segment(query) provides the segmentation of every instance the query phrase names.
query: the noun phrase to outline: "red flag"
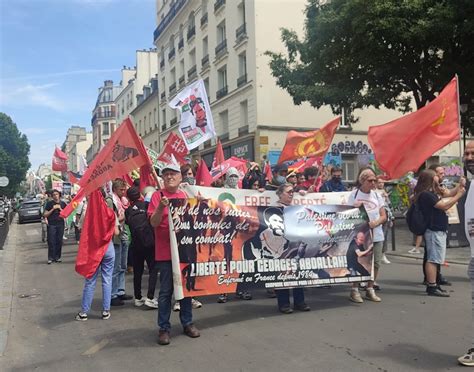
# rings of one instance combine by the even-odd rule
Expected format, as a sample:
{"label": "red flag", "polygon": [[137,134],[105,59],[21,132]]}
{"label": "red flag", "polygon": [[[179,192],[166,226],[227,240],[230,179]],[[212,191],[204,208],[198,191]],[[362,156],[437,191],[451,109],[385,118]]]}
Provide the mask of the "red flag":
{"label": "red flag", "polygon": [[67,162],[68,158],[67,154],[66,154],[57,147],[56,147],[53,155],[52,162],[52,170],[55,171],[67,172]]}
{"label": "red flag", "polygon": [[134,169],[138,168],[150,162],[144,144],[137,134],[130,119],[128,117],[113,134],[105,146],[95,158],[80,181],[79,185],[85,189],[85,196],[105,183],[115,178],[120,177]]}
{"label": "red flag", "polygon": [[79,184],[79,181],[82,177],[83,176],[79,174],[71,171],[68,171],[69,179],[70,182],[74,184]]}
{"label": "red flag", "polygon": [[278,161],[279,164],[285,161],[297,159],[304,157],[322,156],[326,153],[330,146],[335,133],[340,121],[340,117],[338,117],[331,121],[319,130],[304,132],[299,132],[292,130],[288,133],[284,147]]}
{"label": "red flag", "polygon": [[155,178],[152,175],[152,171],[151,166],[150,164],[146,164],[140,168],[140,183],[139,188],[141,192],[145,187],[150,186],[156,187],[157,186]]}
{"label": "red flag", "polygon": [[273,177],[270,163],[268,162],[266,162],[264,170],[265,178],[267,181],[271,181]]}
{"label": "red flag", "polygon": [[198,167],[196,171],[196,185],[201,186],[210,186],[213,181],[212,177],[206,164],[202,158],[199,163]]}
{"label": "red flag", "polygon": [[115,228],[115,215],[114,210],[108,207],[100,191],[97,189],[89,195],[87,210],[81,234],[75,268],[76,272],[86,278],[92,278],[106,252],[109,244],[112,240]]}
{"label": "red flag", "polygon": [[173,154],[177,161],[181,164],[187,163],[185,157],[189,154],[189,150],[187,148],[185,143],[181,137],[172,132],[168,137],[165,143],[163,150],[161,154],[157,160],[161,161],[167,164],[172,163],[171,154]]}
{"label": "red flag", "polygon": [[219,139],[217,141],[216,149],[212,165],[212,169],[216,168],[222,164],[225,160],[223,149],[222,145]]}
{"label": "red flag", "polygon": [[211,175],[214,181],[224,175],[230,167],[236,168],[239,172],[240,176],[240,180],[243,178],[247,171],[247,160],[236,157],[234,156],[224,161],[218,168],[211,169]]}
{"label": "red flag", "polygon": [[60,212],[60,216],[65,219],[75,210],[85,196],[84,190],[82,187],[68,205]]}
{"label": "red flag", "polygon": [[121,176],[121,177],[130,187],[133,186],[134,182],[134,181],[128,173],[125,173],[127,174]]}
{"label": "red flag", "polygon": [[436,99],[415,112],[404,116],[383,125],[369,127],[368,140],[373,151],[379,167],[392,179],[398,178],[410,171],[416,171],[424,161],[434,153],[453,141],[458,140],[460,136],[459,123],[459,113],[457,93],[457,79],[453,78]]}

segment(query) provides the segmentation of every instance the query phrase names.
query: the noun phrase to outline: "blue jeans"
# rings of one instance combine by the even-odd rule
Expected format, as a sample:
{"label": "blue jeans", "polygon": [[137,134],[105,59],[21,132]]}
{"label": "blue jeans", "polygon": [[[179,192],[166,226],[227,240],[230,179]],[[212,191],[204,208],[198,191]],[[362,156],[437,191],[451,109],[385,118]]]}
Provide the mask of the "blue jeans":
{"label": "blue jeans", "polygon": [[116,298],[125,294],[125,274],[127,269],[128,247],[128,241],[122,239],[120,244],[114,244],[115,253],[115,257],[113,273],[112,284],[112,298]]}
{"label": "blue jeans", "polygon": [[102,260],[93,276],[89,279],[85,279],[81,306],[84,313],[89,313],[94,296],[94,292],[99,272],[101,273],[102,281],[103,310],[109,311],[111,302],[112,278],[112,273],[113,273],[115,254],[113,242],[110,242],[107,250]]}
{"label": "blue jeans", "polygon": [[427,229],[425,232],[424,237],[426,245],[425,249],[427,254],[427,261],[433,263],[442,265],[445,261],[446,251],[447,233],[443,231],[434,231]]}
{"label": "blue jeans", "polygon": [[[158,300],[158,326],[160,330],[170,331],[171,326],[170,319],[172,305],[173,285],[173,277],[171,261],[156,261],[154,268],[159,270],[160,288]],[[180,320],[183,327],[185,327],[192,324],[192,310],[191,297],[188,297],[180,300]]]}
{"label": "blue jeans", "polygon": [[[276,296],[277,294],[278,307],[280,308],[290,306],[290,290],[288,289],[278,289],[280,290],[275,290]],[[300,305],[304,303],[305,301],[303,288],[294,288],[293,291],[293,297],[294,305]]]}
{"label": "blue jeans", "polygon": [[48,260],[56,261],[61,258],[63,240],[64,228],[64,222],[63,224],[53,225],[47,225],[48,251]]}

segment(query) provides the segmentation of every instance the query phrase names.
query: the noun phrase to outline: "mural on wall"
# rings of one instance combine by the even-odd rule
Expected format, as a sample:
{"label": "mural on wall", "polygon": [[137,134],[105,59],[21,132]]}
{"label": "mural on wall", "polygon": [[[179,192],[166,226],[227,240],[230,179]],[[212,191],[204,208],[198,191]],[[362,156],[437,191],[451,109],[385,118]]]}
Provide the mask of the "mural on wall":
{"label": "mural on wall", "polygon": [[331,152],[333,155],[346,154],[357,154],[357,155],[361,154],[365,155],[373,153],[369,145],[364,143],[361,141],[356,141],[358,142],[352,141],[347,140],[345,141],[341,141],[337,143],[332,144],[331,148]]}

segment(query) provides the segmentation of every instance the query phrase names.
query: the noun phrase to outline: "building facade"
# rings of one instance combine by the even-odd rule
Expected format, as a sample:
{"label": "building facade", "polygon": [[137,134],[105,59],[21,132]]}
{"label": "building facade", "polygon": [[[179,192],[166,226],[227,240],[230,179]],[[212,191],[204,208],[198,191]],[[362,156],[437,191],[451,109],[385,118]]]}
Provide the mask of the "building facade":
{"label": "building facade", "polygon": [[[289,130],[313,130],[321,127],[335,117],[328,106],[317,110],[306,103],[296,106],[287,92],[278,87],[269,67],[270,58],[265,51],[286,52],[280,37],[282,27],[294,30],[303,36],[305,0],[157,0],[157,27],[154,33],[154,43],[157,49],[159,62],[158,76],[159,126],[160,130],[159,143],[160,150],[169,133],[177,130],[178,122],[176,111],[170,108],[167,103],[181,89],[198,78],[203,78],[206,87],[217,133],[222,142],[225,156],[237,156],[257,161],[267,159],[274,164],[279,156]],[[370,108],[353,113],[361,120],[353,127],[340,127],[333,142],[333,150],[341,154],[344,162],[346,180],[353,181],[360,165],[373,155],[367,140],[368,127],[387,122],[401,116],[398,111]],[[196,151],[210,166],[214,153],[215,141],[209,141]],[[442,150],[448,156],[457,145],[452,145]]]}
{"label": "building facade", "polygon": [[92,132],[88,132],[86,135],[86,140],[78,142],[74,144],[69,153],[69,160],[70,165],[68,169],[74,172],[84,172],[83,166],[80,165],[84,163],[81,160],[81,158],[87,159],[87,150],[91,147],[92,143]]}
{"label": "building facade", "polygon": [[[72,154],[72,151],[76,144],[82,142],[87,141],[88,135],[87,137],[87,132],[85,127],[76,126],[72,126],[67,130],[66,138],[62,146],[63,150],[68,156],[68,169],[71,170],[73,169],[76,162],[75,158]],[[92,145],[90,142],[88,146]]]}

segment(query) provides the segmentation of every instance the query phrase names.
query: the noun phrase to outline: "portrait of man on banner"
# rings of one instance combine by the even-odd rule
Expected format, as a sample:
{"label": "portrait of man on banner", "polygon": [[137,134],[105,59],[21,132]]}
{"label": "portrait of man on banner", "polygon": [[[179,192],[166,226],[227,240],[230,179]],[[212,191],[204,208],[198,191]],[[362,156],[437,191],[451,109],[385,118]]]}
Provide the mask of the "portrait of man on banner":
{"label": "portrait of man on banner", "polygon": [[191,150],[208,140],[216,136],[211,112],[203,80],[200,79],[184,89],[169,103],[170,107],[179,110],[181,115],[179,130],[183,138],[187,148]]}

